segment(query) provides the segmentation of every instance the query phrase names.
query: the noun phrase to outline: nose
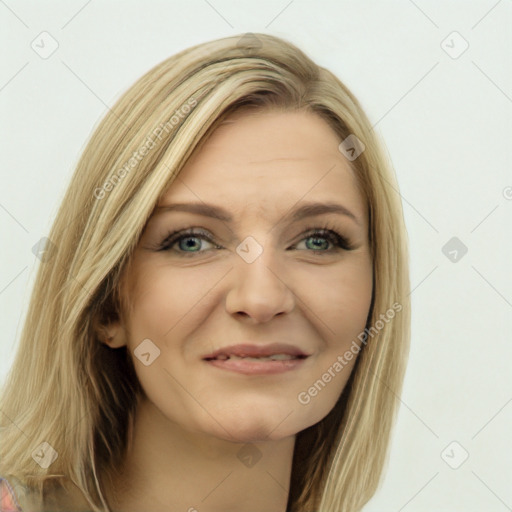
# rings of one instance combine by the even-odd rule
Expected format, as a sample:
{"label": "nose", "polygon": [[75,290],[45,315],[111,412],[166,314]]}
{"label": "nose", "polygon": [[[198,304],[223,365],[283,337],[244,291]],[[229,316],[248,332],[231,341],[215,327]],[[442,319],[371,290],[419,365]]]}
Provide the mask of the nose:
{"label": "nose", "polygon": [[231,277],[233,283],[226,296],[226,309],[229,314],[252,318],[255,323],[262,323],[267,322],[275,316],[291,312],[295,306],[295,296],[290,288],[289,273],[285,276],[281,266],[277,265],[270,251],[265,250],[255,261],[248,263],[241,258],[237,261],[235,270]]}

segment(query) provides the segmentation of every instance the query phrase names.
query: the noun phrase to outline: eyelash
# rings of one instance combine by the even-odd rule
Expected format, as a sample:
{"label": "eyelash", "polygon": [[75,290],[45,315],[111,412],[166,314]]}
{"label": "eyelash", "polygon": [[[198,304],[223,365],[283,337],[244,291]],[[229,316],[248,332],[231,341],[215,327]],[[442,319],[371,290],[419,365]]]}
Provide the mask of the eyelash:
{"label": "eyelash", "polygon": [[[323,224],[322,227],[314,226],[310,226],[301,234],[302,238],[298,241],[300,242],[308,238],[324,238],[336,247],[332,249],[322,250],[317,251],[313,250],[307,251],[319,254],[326,253],[331,253],[339,249],[350,251],[354,249],[351,243],[345,236],[341,235],[329,224]],[[212,244],[218,249],[223,247],[216,244],[207,231],[201,228],[190,228],[185,230],[173,231],[167,234],[164,239],[155,249],[158,251],[170,251],[172,246],[183,239],[190,238],[198,238],[206,241]],[[190,255],[204,252],[206,251],[194,251],[190,252],[180,251],[175,251],[186,257]]]}

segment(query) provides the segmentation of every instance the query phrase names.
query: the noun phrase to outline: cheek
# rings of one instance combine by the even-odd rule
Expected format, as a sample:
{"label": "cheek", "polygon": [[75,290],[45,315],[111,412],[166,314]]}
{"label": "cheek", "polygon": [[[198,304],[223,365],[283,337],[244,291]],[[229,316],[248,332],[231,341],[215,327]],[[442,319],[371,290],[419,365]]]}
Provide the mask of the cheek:
{"label": "cheek", "polygon": [[334,345],[338,348],[351,343],[352,339],[364,330],[372,299],[372,267],[369,258],[362,257],[340,265],[340,269],[323,276],[319,281],[312,276],[307,277],[311,282],[316,283],[315,290],[309,295],[310,299],[308,305],[318,317],[316,324],[323,327],[322,331],[325,335],[325,339],[330,341],[329,345]]}
{"label": "cheek", "polygon": [[154,263],[150,269],[139,268],[137,285],[132,291],[133,312],[128,321],[131,327],[131,332],[135,338],[139,335],[150,337],[149,333],[158,338],[163,342],[168,338],[168,334],[179,327],[180,320],[188,315],[202,299],[210,281],[212,281],[212,276],[201,276],[201,271],[197,269],[190,270],[178,269],[171,269],[165,265],[159,265]]}

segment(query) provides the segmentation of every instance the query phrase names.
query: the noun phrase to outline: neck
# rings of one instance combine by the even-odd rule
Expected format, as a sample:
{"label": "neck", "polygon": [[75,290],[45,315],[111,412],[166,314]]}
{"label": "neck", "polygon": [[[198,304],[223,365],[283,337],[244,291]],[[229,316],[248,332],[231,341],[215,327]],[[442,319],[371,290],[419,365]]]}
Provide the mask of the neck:
{"label": "neck", "polygon": [[151,510],[155,512],[168,512],[177,510],[195,512],[286,512],[295,440],[294,436],[278,440],[241,443],[224,440],[203,433],[191,432],[172,422],[149,401],[140,401],[131,440],[122,469],[112,482],[112,487],[105,490],[112,512],[133,512],[143,510]]}

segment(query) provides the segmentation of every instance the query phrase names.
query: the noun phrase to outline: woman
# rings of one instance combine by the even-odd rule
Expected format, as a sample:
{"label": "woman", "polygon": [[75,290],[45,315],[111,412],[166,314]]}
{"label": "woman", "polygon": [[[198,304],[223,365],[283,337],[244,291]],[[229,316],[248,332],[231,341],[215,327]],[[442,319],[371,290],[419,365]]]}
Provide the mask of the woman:
{"label": "woman", "polygon": [[97,128],[82,155],[45,246],[19,348],[1,397],[0,473],[6,498],[24,510],[165,511],[359,511],[374,493],[383,470],[405,370],[410,333],[410,316],[407,244],[397,184],[382,147],[356,98],[332,73],[316,65],[294,45],[271,35],[254,34],[227,38],[195,46],[155,66],[122,96]]}

